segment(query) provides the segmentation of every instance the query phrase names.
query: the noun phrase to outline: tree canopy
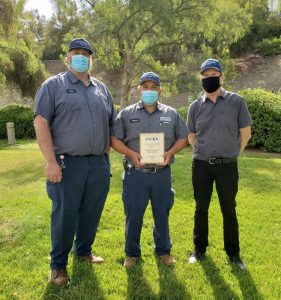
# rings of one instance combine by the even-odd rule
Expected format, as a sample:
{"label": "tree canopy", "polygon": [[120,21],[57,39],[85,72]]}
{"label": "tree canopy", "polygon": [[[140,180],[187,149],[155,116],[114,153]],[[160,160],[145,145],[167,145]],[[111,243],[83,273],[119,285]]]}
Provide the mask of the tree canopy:
{"label": "tree canopy", "polygon": [[93,29],[89,36],[95,45],[97,59],[110,69],[119,69],[121,73],[121,107],[129,104],[129,92],[141,72],[152,70],[159,72],[167,87],[177,87],[177,80],[180,76],[184,80],[184,73],[188,79],[191,74],[186,74],[192,63],[197,62],[204,57],[214,55],[223,59],[229,57],[229,47],[246,33],[252,21],[252,13],[236,1],[230,0],[220,0],[216,1],[204,0],[200,1],[192,0],[164,0],[160,2],[148,1],[149,0],[139,1],[103,0],[105,1],[97,1],[93,8],[93,12],[88,21]]}
{"label": "tree canopy", "polygon": [[68,42],[74,37],[85,37],[94,45],[94,61],[98,62],[106,70],[117,70],[121,77],[121,94],[120,103],[122,107],[130,103],[130,92],[138,83],[138,79],[142,72],[149,71],[159,72],[166,91],[174,92],[179,91],[185,92],[189,95],[196,93],[199,85],[197,76],[200,62],[209,57],[219,58],[222,62],[228,83],[234,78],[235,72],[230,57],[252,50],[264,39],[270,44],[269,38],[275,38],[274,44],[281,34],[281,22],[279,16],[270,16],[267,6],[267,0],[216,0],[165,0],[159,1],[141,0],[51,0],[54,8],[54,14],[49,21],[40,16],[37,11],[24,12],[25,0],[0,0],[0,66],[1,70],[0,79],[2,83],[9,78],[17,82],[25,94],[32,94],[39,83],[44,77],[44,69],[39,59],[58,59],[62,52],[66,51]]}
{"label": "tree canopy", "polygon": [[44,67],[40,61],[41,53],[41,49],[40,44],[37,43],[34,33],[28,24],[30,24],[30,18],[32,18],[32,23],[36,16],[31,13],[27,14],[24,13],[24,8],[25,0],[20,0],[16,1],[10,0],[0,0],[0,67],[1,71],[0,76],[0,82],[3,86],[4,82],[11,81],[16,82],[20,87],[24,95],[33,96],[39,83],[44,79]]}

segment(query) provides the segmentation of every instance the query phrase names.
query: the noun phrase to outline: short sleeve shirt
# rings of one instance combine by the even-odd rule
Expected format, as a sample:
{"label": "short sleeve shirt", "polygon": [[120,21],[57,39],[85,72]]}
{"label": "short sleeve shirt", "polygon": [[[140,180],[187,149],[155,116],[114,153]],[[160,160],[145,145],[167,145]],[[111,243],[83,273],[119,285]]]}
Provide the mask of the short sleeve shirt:
{"label": "short sleeve shirt", "polygon": [[210,158],[234,158],[238,157],[240,149],[240,133],[239,129],[253,125],[252,124],[252,120],[245,101],[242,97],[237,94],[222,90],[221,95],[217,98],[215,104],[204,95],[195,100],[189,107],[187,124],[191,133],[196,133],[196,141],[194,146],[193,157],[197,159],[206,161]]}
{"label": "short sleeve shirt", "polygon": [[34,115],[40,115],[48,121],[51,133],[54,150],[56,154],[65,154],[81,156],[94,154],[95,155],[101,155],[105,152],[109,144],[109,138],[113,123],[114,115],[114,107],[112,98],[106,86],[101,82],[91,77],[87,86],[86,86],[73,74],[69,71],[59,74],[50,78],[44,82],[37,92],[35,99]]}
{"label": "short sleeve shirt", "polygon": [[[139,153],[139,133],[154,133],[163,132],[165,137],[165,149],[166,151],[172,147],[177,139],[184,138],[187,136],[188,132],[187,127],[177,111],[171,107],[158,102],[156,109],[151,114],[146,110],[141,101],[140,101],[135,104],[127,107],[120,111],[115,120],[113,130],[113,136],[123,141],[127,147]],[[127,156],[126,158],[130,163],[130,160]]]}

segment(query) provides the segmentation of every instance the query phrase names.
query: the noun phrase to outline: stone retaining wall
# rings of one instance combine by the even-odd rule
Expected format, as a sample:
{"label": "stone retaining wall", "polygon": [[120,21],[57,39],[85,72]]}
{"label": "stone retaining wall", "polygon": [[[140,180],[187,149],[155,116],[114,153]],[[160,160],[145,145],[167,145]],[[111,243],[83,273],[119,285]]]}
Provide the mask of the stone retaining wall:
{"label": "stone retaining wall", "polygon": [[[281,81],[280,77],[281,71],[281,55],[273,57],[265,58],[258,55],[249,55],[242,58],[235,59],[234,62],[238,71],[238,75],[232,84],[233,91],[238,91],[245,88],[261,88],[273,91],[274,92],[279,92],[281,87]],[[97,66],[94,71],[94,76],[106,83],[110,90],[116,103],[120,103],[120,74],[116,71],[105,72],[101,67]],[[14,84],[8,87],[0,96],[0,106],[12,103],[16,103],[31,106],[33,105],[33,99],[25,97],[22,97],[20,89]],[[176,108],[188,105],[188,98],[186,93],[182,93],[171,97],[162,97],[161,101]],[[66,71],[66,66],[61,61],[57,60],[42,61],[51,75]],[[136,89],[133,89],[131,95],[132,99],[132,103],[137,100]]]}

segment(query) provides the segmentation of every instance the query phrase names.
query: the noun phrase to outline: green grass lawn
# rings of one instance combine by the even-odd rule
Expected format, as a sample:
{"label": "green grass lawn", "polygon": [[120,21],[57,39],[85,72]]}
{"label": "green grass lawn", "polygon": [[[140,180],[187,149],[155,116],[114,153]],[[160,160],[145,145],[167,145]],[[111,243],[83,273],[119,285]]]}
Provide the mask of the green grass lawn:
{"label": "green grass lawn", "polygon": [[230,265],[223,249],[222,228],[222,219],[216,195],[214,194],[209,213],[210,225],[210,244],[208,248],[206,260],[196,265],[188,265],[188,256],[193,249],[192,238],[194,203],[191,182],[191,153],[189,148],[179,154],[173,167],[174,187],[176,191],[175,204],[170,215],[170,228],[173,245],[172,253],[178,259],[175,268],[168,268],[158,264],[153,255],[152,222],[151,208],[147,208],[142,234],[142,261],[134,270],[126,271],[122,266],[124,255],[124,215],[121,197],[121,156],[113,151],[111,158],[112,174],[111,188],[104,210],[93,250],[106,259],[106,264],[99,266],[95,266],[74,262],[70,254],[68,269],[72,279],[69,288],[59,289],[48,285],[50,238],[50,211],[51,203],[46,194],[43,161],[42,155],[34,141],[24,141],[15,146],[5,146],[6,141],[0,141],[0,299],[281,299],[281,158],[272,158],[269,154],[247,153],[239,158],[240,180],[240,188],[237,198],[237,210],[240,228],[241,254],[248,267],[245,271],[238,270]]}

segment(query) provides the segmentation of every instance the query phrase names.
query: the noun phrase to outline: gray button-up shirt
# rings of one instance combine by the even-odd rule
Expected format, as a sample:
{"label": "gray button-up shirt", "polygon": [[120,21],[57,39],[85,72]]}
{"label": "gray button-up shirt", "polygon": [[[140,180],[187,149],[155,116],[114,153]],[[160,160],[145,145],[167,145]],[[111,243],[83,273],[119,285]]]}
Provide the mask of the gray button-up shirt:
{"label": "gray button-up shirt", "polygon": [[[115,120],[113,130],[113,136],[121,140],[131,149],[139,153],[139,133],[154,133],[163,132],[165,136],[165,151],[171,148],[177,139],[186,137],[188,133],[187,127],[177,111],[171,107],[158,102],[156,109],[151,114],[146,110],[141,101],[129,106],[120,111]],[[130,159],[127,157],[125,158],[131,163]],[[172,164],[173,159],[171,161]]]}
{"label": "gray button-up shirt", "polygon": [[57,155],[62,153],[80,156],[93,154],[98,155],[104,154],[109,143],[109,137],[114,117],[114,107],[112,98],[106,86],[101,82],[91,77],[87,87],[75,76],[69,71],[59,74],[50,78],[44,82],[37,92],[35,99],[34,115],[40,115],[48,121],[51,133],[54,150]]}
{"label": "gray button-up shirt", "polygon": [[237,94],[222,90],[221,95],[217,98],[215,104],[204,95],[195,100],[189,107],[187,124],[191,133],[196,133],[196,141],[194,146],[193,157],[194,158],[205,161],[212,157],[221,158],[234,158],[238,157],[240,148],[240,133],[239,129],[250,126],[252,124],[252,120],[246,104],[243,98]]}

